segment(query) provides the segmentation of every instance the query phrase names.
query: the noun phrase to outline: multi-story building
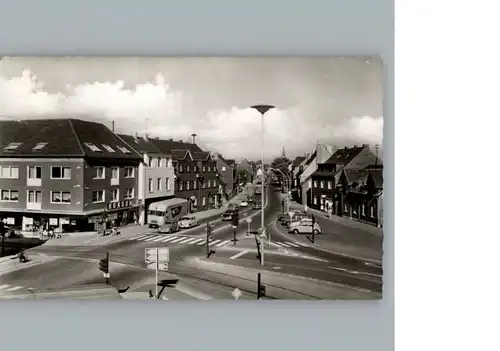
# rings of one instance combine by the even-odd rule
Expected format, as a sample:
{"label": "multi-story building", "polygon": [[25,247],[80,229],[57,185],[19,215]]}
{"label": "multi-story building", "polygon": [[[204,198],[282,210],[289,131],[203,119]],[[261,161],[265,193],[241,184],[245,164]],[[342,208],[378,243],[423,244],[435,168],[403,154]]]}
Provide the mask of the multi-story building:
{"label": "multi-story building", "polygon": [[303,170],[300,176],[300,189],[301,193],[300,197],[303,205],[311,206],[313,201],[313,186],[311,176],[317,169],[318,165],[324,163],[330,158],[333,153],[333,149],[330,145],[317,144],[315,150],[311,154],[307,160],[304,165]]}
{"label": "multi-story building", "polygon": [[318,164],[317,169],[311,176],[312,184],[312,202],[310,206],[315,209],[323,211],[328,211],[332,209],[333,203],[333,198],[335,177],[334,176],[336,172],[336,163],[331,163],[329,158],[325,163]]}
{"label": "multi-story building", "polygon": [[188,200],[188,212],[198,212],[212,208],[212,206],[220,201],[218,175],[215,162],[209,152],[202,151],[195,143],[186,143],[179,141],[156,139],[149,139],[154,145],[164,153],[171,154],[175,171],[175,183],[174,190],[175,198],[179,198]]}
{"label": "multi-story building", "polygon": [[221,192],[223,195],[221,199],[223,202],[227,201],[234,196],[235,179],[234,160],[227,160],[220,154],[217,153],[212,156],[216,162],[216,166],[219,177],[219,188],[221,188]]}
{"label": "multi-story building", "polygon": [[8,224],[19,226],[25,231],[39,230],[43,226],[50,226],[60,231],[74,231],[94,229],[94,223],[100,222],[122,224],[137,220],[137,170],[142,158],[109,129],[102,124],[75,119],[45,119],[3,122],[0,127],[0,214]]}
{"label": "multi-story building", "polygon": [[238,166],[238,176],[239,184],[244,183],[252,183],[254,179],[255,175],[255,170],[254,165],[250,162],[248,160],[244,159]]}
{"label": "multi-story building", "polygon": [[[147,217],[150,205],[157,202],[161,202],[167,209],[174,206],[177,207],[183,203],[174,197],[175,179],[175,172],[173,164],[172,155],[161,151],[154,143],[150,141],[148,137],[141,137],[136,134],[135,136],[119,134],[119,137],[125,141],[130,147],[143,157],[143,162],[140,163],[138,170],[138,191],[139,213],[139,223],[143,224],[148,222]],[[187,208],[187,199],[185,202]]]}

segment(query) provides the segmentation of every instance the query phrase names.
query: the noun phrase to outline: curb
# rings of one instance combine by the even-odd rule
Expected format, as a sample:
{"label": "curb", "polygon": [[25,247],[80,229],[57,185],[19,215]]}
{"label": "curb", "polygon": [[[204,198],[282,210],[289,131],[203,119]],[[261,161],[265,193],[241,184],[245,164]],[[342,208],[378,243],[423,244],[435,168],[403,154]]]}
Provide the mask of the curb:
{"label": "curb", "polygon": [[2,270],[0,268],[0,275],[13,272],[19,270],[27,268],[43,263],[44,262],[40,259],[35,259],[37,260],[33,260],[21,266],[20,266],[9,268]]}
{"label": "curb", "polygon": [[[310,242],[307,242],[308,246],[313,248],[324,252],[343,257],[348,258],[355,259],[369,263],[370,263],[382,266],[382,261],[374,260],[374,259],[357,256],[344,254],[344,253],[337,252],[327,249],[323,248],[317,244],[314,244]],[[291,236],[287,233],[283,233],[278,227],[276,222],[273,223],[273,224],[275,228],[279,233],[288,237]],[[296,238],[294,240],[298,241]]]}

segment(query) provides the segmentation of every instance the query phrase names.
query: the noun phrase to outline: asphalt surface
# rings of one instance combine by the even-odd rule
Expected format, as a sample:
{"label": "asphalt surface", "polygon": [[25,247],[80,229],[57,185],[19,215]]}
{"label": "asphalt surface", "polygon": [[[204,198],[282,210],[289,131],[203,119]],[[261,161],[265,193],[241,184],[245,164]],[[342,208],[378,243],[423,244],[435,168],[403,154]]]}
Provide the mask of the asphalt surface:
{"label": "asphalt surface", "polygon": [[[141,234],[102,246],[82,246],[48,247],[40,246],[28,251],[34,253],[44,253],[48,255],[70,257],[49,262],[39,266],[0,275],[0,285],[18,286],[38,289],[60,287],[78,284],[94,284],[103,282],[102,274],[97,268],[97,260],[105,256],[106,251],[110,253],[112,277],[109,282],[118,288],[133,285],[140,289],[154,288],[154,281],[144,281],[144,276],[154,276],[153,272],[148,275],[144,260],[145,248],[154,247],[169,247],[170,251],[169,272],[194,285],[202,291],[209,290],[206,296],[221,298],[232,298],[230,292],[237,286],[244,292],[243,298],[255,299],[255,278],[243,280],[238,275],[237,270],[247,268],[311,278],[321,281],[341,284],[380,293],[382,288],[382,267],[378,264],[321,250],[303,243],[296,242],[295,236],[285,234],[276,229],[275,220],[282,209],[277,189],[270,187],[268,191],[268,204],[264,209],[265,225],[271,237],[271,246],[265,239],[264,250],[264,266],[261,266],[257,256],[257,246],[255,238],[245,239],[249,226],[245,218],[251,218],[250,231],[255,233],[261,225],[261,211],[248,208],[241,208],[239,226],[234,230],[229,222],[224,222],[212,217],[213,233],[210,238],[211,250],[215,251],[208,260],[212,262],[235,267],[235,273],[225,274],[206,269],[202,266],[190,266],[192,257],[206,258],[206,225],[170,234],[158,234],[156,230],[148,230]],[[278,287],[273,298],[313,298],[312,296],[284,287]],[[114,272],[113,263],[129,265]],[[235,246],[233,240],[233,232],[236,232],[237,241]],[[72,259],[71,257],[88,259],[84,260]]]}

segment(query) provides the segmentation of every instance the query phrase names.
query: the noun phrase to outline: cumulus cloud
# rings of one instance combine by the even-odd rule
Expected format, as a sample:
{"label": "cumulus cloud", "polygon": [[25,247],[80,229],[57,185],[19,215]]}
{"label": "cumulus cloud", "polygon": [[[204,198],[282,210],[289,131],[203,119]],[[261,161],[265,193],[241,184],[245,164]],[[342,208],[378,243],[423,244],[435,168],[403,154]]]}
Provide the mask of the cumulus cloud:
{"label": "cumulus cloud", "polygon": [[[200,116],[191,116],[185,113],[187,105],[196,103],[196,99],[190,100],[184,92],[172,90],[161,74],[157,74],[153,82],[145,82],[128,89],[124,81],[106,82],[87,82],[75,85],[68,85],[60,92],[48,92],[33,72],[26,70],[19,76],[8,79],[0,77],[0,118],[27,118],[85,116],[102,121],[115,121],[118,132],[131,133],[135,132],[144,133],[146,128],[150,134],[161,137],[187,140],[191,133],[196,132],[203,147],[222,153],[227,157],[240,159],[244,157],[252,159],[260,157],[261,123],[260,113],[252,109],[234,106],[225,110],[214,110],[202,112]],[[358,143],[382,144],[383,118],[378,116],[353,116],[345,114],[334,114],[336,108],[320,101],[307,105],[271,109],[265,116],[265,158],[280,155],[283,145],[290,156],[302,154],[312,149],[317,142],[341,146]]]}

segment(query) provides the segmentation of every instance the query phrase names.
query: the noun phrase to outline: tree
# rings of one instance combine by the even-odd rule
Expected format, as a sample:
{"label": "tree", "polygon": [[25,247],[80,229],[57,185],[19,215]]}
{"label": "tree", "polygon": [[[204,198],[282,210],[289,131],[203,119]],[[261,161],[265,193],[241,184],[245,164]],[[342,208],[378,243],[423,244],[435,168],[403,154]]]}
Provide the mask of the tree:
{"label": "tree", "polygon": [[[287,157],[286,157],[281,156],[274,159],[271,164],[271,167],[275,169],[279,170],[285,174],[288,174],[288,167],[291,162]],[[282,176],[281,172],[277,172],[277,175],[280,180]]]}

